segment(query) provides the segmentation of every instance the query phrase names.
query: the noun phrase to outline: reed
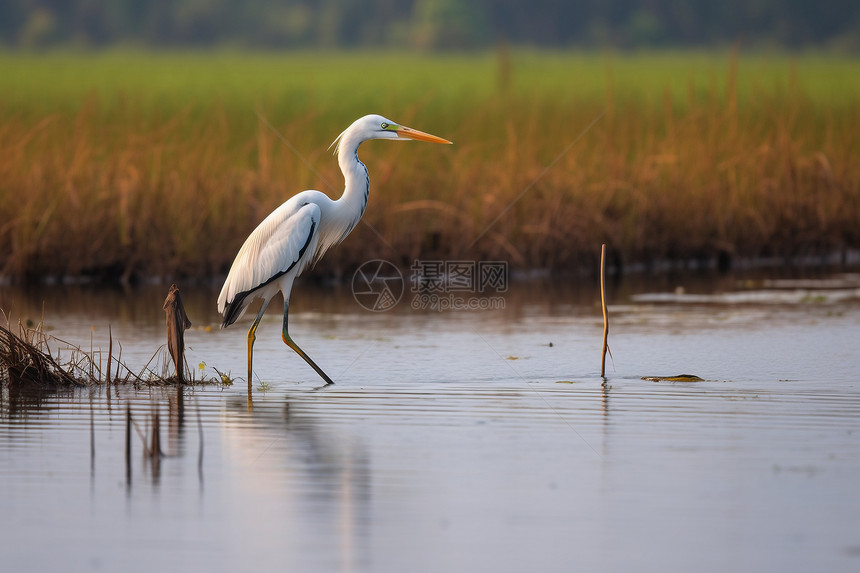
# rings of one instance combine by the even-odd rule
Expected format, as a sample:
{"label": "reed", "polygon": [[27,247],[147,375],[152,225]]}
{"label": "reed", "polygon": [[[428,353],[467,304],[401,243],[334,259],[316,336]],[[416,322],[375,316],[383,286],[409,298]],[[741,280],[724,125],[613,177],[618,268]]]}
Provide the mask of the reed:
{"label": "reed", "polygon": [[32,329],[19,324],[18,334],[11,330],[7,317],[6,326],[0,325],[0,382],[15,387],[25,387],[48,388],[53,387],[86,385],[87,379],[79,375],[75,375],[72,368],[65,368],[56,361],[49,351],[48,338],[39,327]]}
{"label": "reed", "polygon": [[604,379],[603,384],[606,385],[605,369],[606,355],[609,347],[608,344],[609,324],[605,292],[605,274],[606,244],[601,244],[600,267],[600,292],[601,306],[603,318],[603,333],[601,359],[601,367],[600,376]]}
{"label": "reed", "polygon": [[[111,335],[106,370],[102,370],[102,351],[91,347],[88,351],[45,333],[41,322],[33,327],[19,322],[16,330],[10,323],[9,315],[0,308],[0,328],[0,385],[17,389],[54,390],[60,388],[107,386],[127,384],[136,387],[174,385],[231,385],[232,381],[229,376],[218,372],[218,377],[198,377],[182,362],[187,375],[172,375],[170,371],[170,358],[160,349],[156,351],[145,366],[138,372],[132,371],[121,359],[121,347],[117,356],[113,356],[113,340]],[[66,354],[65,359],[58,348],[65,348]],[[111,373],[112,363],[116,364],[115,371]]]}
{"label": "reed", "polygon": [[[340,276],[372,257],[408,265],[415,258],[507,259],[513,268],[598,268],[595,246],[605,242],[614,264],[832,254],[860,248],[860,164],[854,159],[860,146],[860,62],[826,56],[741,55],[730,53],[602,55],[518,51],[466,56],[423,56],[404,54],[151,54],[132,52],[30,55],[0,54],[0,272],[14,281],[86,275],[111,281],[156,277],[206,280],[225,274],[243,239],[264,216],[289,196],[308,187],[338,195],[342,180],[327,146],[356,117],[373,111],[455,141],[455,147],[369,144],[361,149],[371,175],[371,198],[364,224],[317,266],[316,273]],[[601,120],[560,158],[559,154],[597,117]],[[285,138],[302,154],[301,158],[279,139]]]}

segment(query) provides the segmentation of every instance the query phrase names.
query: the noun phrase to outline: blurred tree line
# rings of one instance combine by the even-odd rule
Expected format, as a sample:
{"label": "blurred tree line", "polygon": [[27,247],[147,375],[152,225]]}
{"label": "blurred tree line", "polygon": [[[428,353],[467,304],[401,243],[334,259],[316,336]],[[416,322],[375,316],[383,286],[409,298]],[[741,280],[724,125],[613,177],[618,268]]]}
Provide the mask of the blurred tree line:
{"label": "blurred tree line", "polygon": [[94,47],[121,44],[161,47],[226,45],[250,47],[385,47],[458,50],[486,47],[499,42],[547,47],[621,47],[712,46],[740,41],[744,46],[798,48],[815,47],[860,52],[860,0],[391,0],[143,0],[1,0],[0,5],[0,44],[10,47],[33,48],[56,46]]}

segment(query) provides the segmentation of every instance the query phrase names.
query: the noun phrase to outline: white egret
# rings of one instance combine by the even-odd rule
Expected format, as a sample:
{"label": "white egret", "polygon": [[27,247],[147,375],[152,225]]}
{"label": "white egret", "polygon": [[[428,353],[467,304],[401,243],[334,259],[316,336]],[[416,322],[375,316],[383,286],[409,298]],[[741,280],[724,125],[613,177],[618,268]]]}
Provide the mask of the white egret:
{"label": "white egret", "polygon": [[306,190],[290,198],[263,220],[242,245],[231,267],[217,301],[219,311],[223,316],[222,328],[229,326],[242,316],[254,298],[262,299],[262,306],[247,334],[249,390],[252,378],[253,346],[257,327],[268,305],[278,292],[282,293],[284,301],[282,336],[284,342],[298,354],[330,385],[334,382],[292,339],[288,332],[288,317],[290,294],[294,279],[315,262],[330,248],[343,240],[357,224],[365,210],[369,195],[369,176],[365,165],[358,159],[357,150],[362,142],[373,139],[404,140],[408,139],[449,144],[447,140],[397,124],[379,115],[368,115],[357,120],[338,136],[333,143],[345,181],[345,188],[341,197],[334,201],[320,191]]}

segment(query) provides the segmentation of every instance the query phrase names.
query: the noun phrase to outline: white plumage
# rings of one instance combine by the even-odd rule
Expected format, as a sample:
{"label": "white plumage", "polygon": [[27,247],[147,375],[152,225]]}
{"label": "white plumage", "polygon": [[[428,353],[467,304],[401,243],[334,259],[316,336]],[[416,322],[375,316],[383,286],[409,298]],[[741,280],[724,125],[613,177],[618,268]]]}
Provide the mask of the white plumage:
{"label": "white plumage", "polygon": [[369,195],[369,176],[366,168],[356,155],[359,144],[370,139],[411,139],[441,143],[451,142],[395,123],[379,115],[369,115],[357,120],[338,136],[333,144],[345,182],[344,194],[336,201],[322,193],[314,190],[303,191],[291,198],[266,217],[248,237],[236,256],[218,298],[218,310],[223,316],[222,328],[227,327],[241,317],[255,298],[263,299],[263,305],[248,333],[248,385],[251,390],[253,345],[256,329],[270,301],[281,291],[284,299],[284,313],[282,335],[284,342],[299,354],[329,384],[334,383],[291,339],[288,332],[289,297],[294,279],[321,257],[330,248],[344,239],[358,223],[366,207]]}
{"label": "white plumage", "polygon": [[319,245],[321,209],[318,204],[303,201],[303,196],[311,192],[304,192],[292,198],[274,211],[252,232],[238,252],[218,299],[218,310],[224,317],[224,328],[242,316],[250,302],[256,298],[269,299],[302,272],[312,261]]}

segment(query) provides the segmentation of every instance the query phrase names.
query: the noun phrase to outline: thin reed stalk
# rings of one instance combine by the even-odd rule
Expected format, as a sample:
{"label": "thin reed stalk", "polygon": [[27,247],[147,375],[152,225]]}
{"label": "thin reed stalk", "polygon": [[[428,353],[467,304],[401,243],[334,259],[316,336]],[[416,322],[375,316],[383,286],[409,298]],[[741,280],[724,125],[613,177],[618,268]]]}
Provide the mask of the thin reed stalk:
{"label": "thin reed stalk", "polygon": [[605,288],[605,271],[606,243],[601,245],[600,268],[600,289],[601,305],[603,317],[603,333],[601,363],[601,377],[605,379],[605,369],[606,357],[608,346],[609,323],[606,303]]}

